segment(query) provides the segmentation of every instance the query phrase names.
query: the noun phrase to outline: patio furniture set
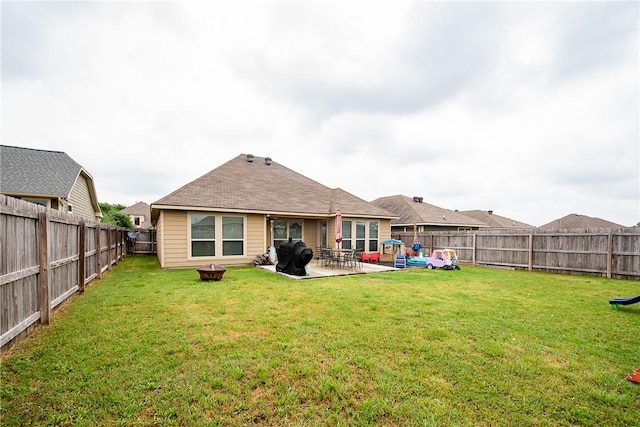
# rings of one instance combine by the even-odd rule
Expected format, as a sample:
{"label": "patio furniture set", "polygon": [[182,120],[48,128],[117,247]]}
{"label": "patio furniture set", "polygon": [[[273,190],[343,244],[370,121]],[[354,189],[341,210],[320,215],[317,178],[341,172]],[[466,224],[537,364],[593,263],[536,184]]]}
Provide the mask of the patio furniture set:
{"label": "patio furniture set", "polygon": [[345,249],[317,248],[317,265],[327,268],[360,269],[362,268],[362,262],[379,262],[379,253],[368,254],[364,252],[357,251],[356,249]]}

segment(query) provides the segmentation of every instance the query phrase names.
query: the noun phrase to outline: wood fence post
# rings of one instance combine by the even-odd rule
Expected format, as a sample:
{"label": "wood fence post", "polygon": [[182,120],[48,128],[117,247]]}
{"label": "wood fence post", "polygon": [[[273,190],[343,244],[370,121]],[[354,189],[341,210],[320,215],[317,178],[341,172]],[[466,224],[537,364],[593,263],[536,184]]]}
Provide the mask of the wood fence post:
{"label": "wood fence post", "polygon": [[78,235],[79,241],[78,248],[78,281],[79,293],[84,293],[85,287],[85,263],[86,261],[85,256],[86,250],[85,246],[86,232],[86,225],[84,220],[81,220],[79,226],[79,231]]}
{"label": "wood fence post", "polygon": [[107,269],[110,270],[112,269],[111,259],[111,255],[112,235],[112,229],[108,227],[107,230]]}
{"label": "wood fence post", "polygon": [[612,278],[612,268],[613,246],[613,235],[611,230],[609,230],[608,237],[607,259],[607,268],[606,277],[608,278]]}
{"label": "wood fence post", "polygon": [[47,212],[38,213],[38,246],[39,268],[39,298],[40,320],[41,324],[49,325],[50,321],[50,309],[49,286],[49,277],[48,273],[49,267],[48,253],[49,239],[49,216]]}
{"label": "wood fence post", "polygon": [[472,256],[472,261],[473,265],[476,265],[476,256],[477,238],[477,233],[473,233]]}
{"label": "wood fence post", "polygon": [[534,255],[533,247],[534,249],[533,242],[534,237],[533,233],[529,233],[529,263],[528,270],[531,271],[533,270],[533,253]]}
{"label": "wood fence post", "polygon": [[121,241],[121,235],[119,230],[115,228],[114,232],[115,236],[114,235],[115,245],[115,259],[114,261],[116,266],[119,263],[121,254],[120,252],[121,250],[122,249],[120,245]]}
{"label": "wood fence post", "polygon": [[99,224],[96,226],[95,233],[96,256],[96,266],[97,278],[100,279],[102,274],[101,252],[101,227]]}

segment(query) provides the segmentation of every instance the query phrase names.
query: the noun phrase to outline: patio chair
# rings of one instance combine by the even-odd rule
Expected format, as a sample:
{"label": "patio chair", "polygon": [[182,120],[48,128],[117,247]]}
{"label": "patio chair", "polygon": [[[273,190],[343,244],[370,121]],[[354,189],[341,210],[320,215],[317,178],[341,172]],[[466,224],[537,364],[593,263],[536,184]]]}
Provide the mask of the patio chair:
{"label": "patio chair", "polygon": [[380,259],[380,255],[379,252],[374,252],[370,254],[369,254],[368,258],[370,263],[376,262],[374,263],[379,263]]}
{"label": "patio chair", "polygon": [[362,252],[360,255],[360,262],[369,262],[369,256],[366,252]]}

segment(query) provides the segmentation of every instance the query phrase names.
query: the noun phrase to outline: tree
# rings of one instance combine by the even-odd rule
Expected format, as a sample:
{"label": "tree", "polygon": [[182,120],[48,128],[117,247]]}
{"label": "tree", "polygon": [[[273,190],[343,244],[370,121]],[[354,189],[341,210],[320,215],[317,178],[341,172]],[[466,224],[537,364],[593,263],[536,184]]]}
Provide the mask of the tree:
{"label": "tree", "polygon": [[121,210],[126,208],[126,206],[119,204],[110,204],[102,201],[99,205],[103,214],[101,222],[105,224],[113,225],[125,228],[135,228],[129,216],[120,212]]}

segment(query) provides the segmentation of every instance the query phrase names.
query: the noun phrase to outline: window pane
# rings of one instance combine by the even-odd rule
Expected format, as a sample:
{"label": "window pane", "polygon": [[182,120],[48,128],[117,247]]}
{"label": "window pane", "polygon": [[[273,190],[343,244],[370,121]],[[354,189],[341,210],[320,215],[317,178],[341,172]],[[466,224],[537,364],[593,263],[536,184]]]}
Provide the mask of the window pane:
{"label": "window pane", "polygon": [[191,239],[215,239],[215,217],[207,215],[191,215]]}
{"label": "window pane", "polygon": [[352,248],[351,244],[351,240],[343,240],[341,243],[343,249],[350,249]]}
{"label": "window pane", "polygon": [[207,256],[215,256],[215,241],[192,241],[191,245],[192,249],[192,257]]}
{"label": "window pane", "polygon": [[369,223],[369,238],[374,239],[374,238],[377,239],[378,237],[378,222],[373,222],[373,221]]}
{"label": "window pane", "polygon": [[223,256],[236,255],[243,255],[243,242],[241,241],[224,241],[223,244]]}
{"label": "window pane", "polygon": [[356,238],[360,239],[364,239],[365,237],[365,229],[366,231],[365,222],[363,221],[357,221],[356,224]]}
{"label": "window pane", "polygon": [[243,239],[243,217],[222,217],[223,235],[223,239]]}
{"label": "window pane", "polygon": [[283,240],[287,238],[287,224],[285,221],[277,220],[275,221],[274,222],[274,239],[279,240]]}
{"label": "window pane", "polygon": [[289,225],[289,236],[290,238],[300,240],[302,237],[302,226],[301,222],[290,222]]}
{"label": "window pane", "polygon": [[369,240],[369,251],[378,251],[378,241],[376,240]]}
{"label": "window pane", "polygon": [[359,251],[364,251],[365,249],[365,240],[356,240],[356,250]]}
{"label": "window pane", "polygon": [[342,223],[342,234],[344,239],[350,239],[352,235],[351,225],[352,223],[351,221],[347,221],[343,220]]}

